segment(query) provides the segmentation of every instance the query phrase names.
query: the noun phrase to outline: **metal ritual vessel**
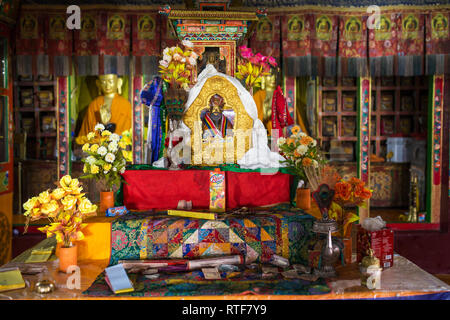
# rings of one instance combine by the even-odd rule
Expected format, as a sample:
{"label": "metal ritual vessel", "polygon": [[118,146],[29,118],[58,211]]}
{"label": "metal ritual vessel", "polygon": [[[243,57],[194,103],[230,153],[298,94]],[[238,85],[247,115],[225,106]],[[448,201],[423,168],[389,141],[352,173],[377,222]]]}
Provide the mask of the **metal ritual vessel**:
{"label": "metal ritual vessel", "polygon": [[322,184],[313,194],[313,198],[317,203],[322,214],[322,220],[316,220],[313,225],[313,232],[323,234],[327,234],[327,240],[326,244],[321,251],[321,263],[319,268],[314,270],[314,274],[324,278],[336,277],[336,272],[333,266],[338,260],[340,255],[340,247],[337,241],[332,241],[331,233],[338,231],[338,226],[336,221],[329,218],[328,213],[334,194],[334,190],[330,189],[328,185]]}

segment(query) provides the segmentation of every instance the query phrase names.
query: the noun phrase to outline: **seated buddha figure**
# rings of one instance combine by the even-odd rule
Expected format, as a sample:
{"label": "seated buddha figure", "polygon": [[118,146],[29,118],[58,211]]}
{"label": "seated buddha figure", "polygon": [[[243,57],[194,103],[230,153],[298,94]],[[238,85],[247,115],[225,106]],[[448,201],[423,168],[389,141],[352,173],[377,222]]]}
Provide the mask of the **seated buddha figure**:
{"label": "seated buddha figure", "polygon": [[263,122],[264,126],[267,130],[268,135],[271,136],[272,122],[272,105],[273,95],[277,85],[276,80],[276,74],[270,74],[263,77],[261,83],[261,89],[255,93],[253,97],[255,101],[258,111],[258,118]]}
{"label": "seated buddha figure", "polygon": [[206,139],[210,137],[215,138],[223,138],[228,135],[228,136],[232,135],[233,124],[231,120],[223,113],[225,104],[224,98],[218,94],[214,94],[209,101],[209,108],[202,119],[202,126],[203,138]]}
{"label": "seated buddha figure", "polygon": [[132,110],[131,103],[126,99],[120,96],[122,81],[116,74],[108,74],[106,75],[100,75],[97,80],[96,83],[103,94],[93,100],[89,105],[83,120],[80,131],[75,141],[79,144],[83,144],[86,136],[88,133],[94,131],[95,125],[98,123],[102,123],[106,129],[113,133],[116,133],[120,135],[125,131],[131,129],[132,121]]}

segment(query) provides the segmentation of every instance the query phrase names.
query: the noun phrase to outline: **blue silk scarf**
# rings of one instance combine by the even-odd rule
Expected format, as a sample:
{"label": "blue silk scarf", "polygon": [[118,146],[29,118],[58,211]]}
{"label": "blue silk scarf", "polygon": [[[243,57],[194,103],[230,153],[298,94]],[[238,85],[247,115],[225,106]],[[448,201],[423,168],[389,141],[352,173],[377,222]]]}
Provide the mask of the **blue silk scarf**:
{"label": "blue silk scarf", "polygon": [[150,110],[148,126],[147,143],[151,142],[150,143],[151,149],[151,154],[150,158],[152,163],[158,160],[161,146],[162,126],[160,114],[161,111],[160,108],[163,101],[163,80],[159,77],[155,77],[151,82],[146,84],[141,92],[141,99],[142,103],[148,106]]}

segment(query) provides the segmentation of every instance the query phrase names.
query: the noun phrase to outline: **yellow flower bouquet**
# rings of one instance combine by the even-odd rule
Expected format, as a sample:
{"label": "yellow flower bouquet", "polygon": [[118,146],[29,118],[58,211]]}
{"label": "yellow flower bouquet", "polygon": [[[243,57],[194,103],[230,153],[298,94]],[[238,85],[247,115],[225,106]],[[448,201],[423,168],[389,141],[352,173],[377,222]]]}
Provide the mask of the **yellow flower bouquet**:
{"label": "yellow flower bouquet", "polygon": [[63,244],[64,247],[70,247],[73,241],[78,241],[84,238],[82,230],[87,224],[81,223],[85,217],[97,215],[97,206],[92,204],[90,200],[86,198],[82,187],[77,179],[73,179],[69,174],[61,178],[56,189],[43,191],[38,196],[30,198],[23,206],[25,210],[24,214],[26,218],[25,232],[26,232],[30,221],[35,221],[41,219],[48,219],[51,224],[37,229],[40,231],[46,233],[47,237],[56,236],[57,242]]}
{"label": "yellow flower bouquet", "polygon": [[162,60],[159,61],[159,72],[163,80],[168,83],[174,88],[177,87],[187,89],[191,79],[192,71],[196,68],[198,56],[194,49],[193,43],[187,40],[183,40],[182,43],[185,49],[184,50],[178,46],[164,48]]}
{"label": "yellow flower bouquet", "polygon": [[287,160],[285,162],[293,173],[300,177],[302,180],[306,181],[305,167],[311,167],[318,168],[320,164],[324,163],[325,161],[321,156],[317,145],[317,141],[303,132],[300,132],[300,128],[297,126],[293,126],[291,130],[292,134],[288,138],[280,137],[278,140],[279,153]]}
{"label": "yellow flower bouquet", "polygon": [[132,153],[131,149],[132,141],[132,135],[130,131],[124,131],[121,136],[106,130],[102,124],[96,124],[95,131],[87,134],[87,142],[83,145],[82,150],[87,156],[81,160],[84,164],[83,169],[84,174],[79,178],[94,178],[97,180],[105,180],[108,191],[112,191],[114,185],[120,184],[127,162],[132,162]]}

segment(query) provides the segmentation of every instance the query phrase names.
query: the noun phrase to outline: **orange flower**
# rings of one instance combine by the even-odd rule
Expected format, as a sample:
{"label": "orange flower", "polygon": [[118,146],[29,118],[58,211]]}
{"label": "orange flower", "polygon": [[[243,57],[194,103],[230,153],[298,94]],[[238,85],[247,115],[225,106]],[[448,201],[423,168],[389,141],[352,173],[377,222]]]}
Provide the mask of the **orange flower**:
{"label": "orange flower", "polygon": [[365,183],[365,182],[357,178],[353,177],[351,178],[350,179],[349,183],[354,186],[359,186],[364,187]]}
{"label": "orange flower", "polygon": [[302,164],[303,166],[308,167],[312,164],[312,160],[310,158],[306,157],[304,159],[303,157]]}
{"label": "orange flower", "polygon": [[286,142],[289,146],[295,146],[295,140],[292,138],[288,138],[287,137]]}
{"label": "orange flower", "polygon": [[294,152],[294,156],[298,158],[301,156],[297,151],[296,149]]}
{"label": "orange flower", "polygon": [[350,199],[352,191],[351,185],[348,183],[344,181],[342,181],[337,183],[336,182],[335,191],[335,195],[337,199],[341,199],[342,200],[347,201]]}
{"label": "orange flower", "polygon": [[362,195],[365,188],[364,188],[362,184],[358,184],[354,186],[354,193],[355,197],[362,198]]}
{"label": "orange flower", "polygon": [[369,189],[365,188],[363,188],[363,190],[361,194],[361,197],[365,199],[367,199],[371,198],[372,194],[372,193]]}
{"label": "orange flower", "polygon": [[300,130],[299,126],[293,126],[291,129],[292,134],[297,134]]}
{"label": "orange flower", "polygon": [[303,145],[309,145],[313,140],[312,138],[308,136],[305,136],[301,138],[300,143]]}

